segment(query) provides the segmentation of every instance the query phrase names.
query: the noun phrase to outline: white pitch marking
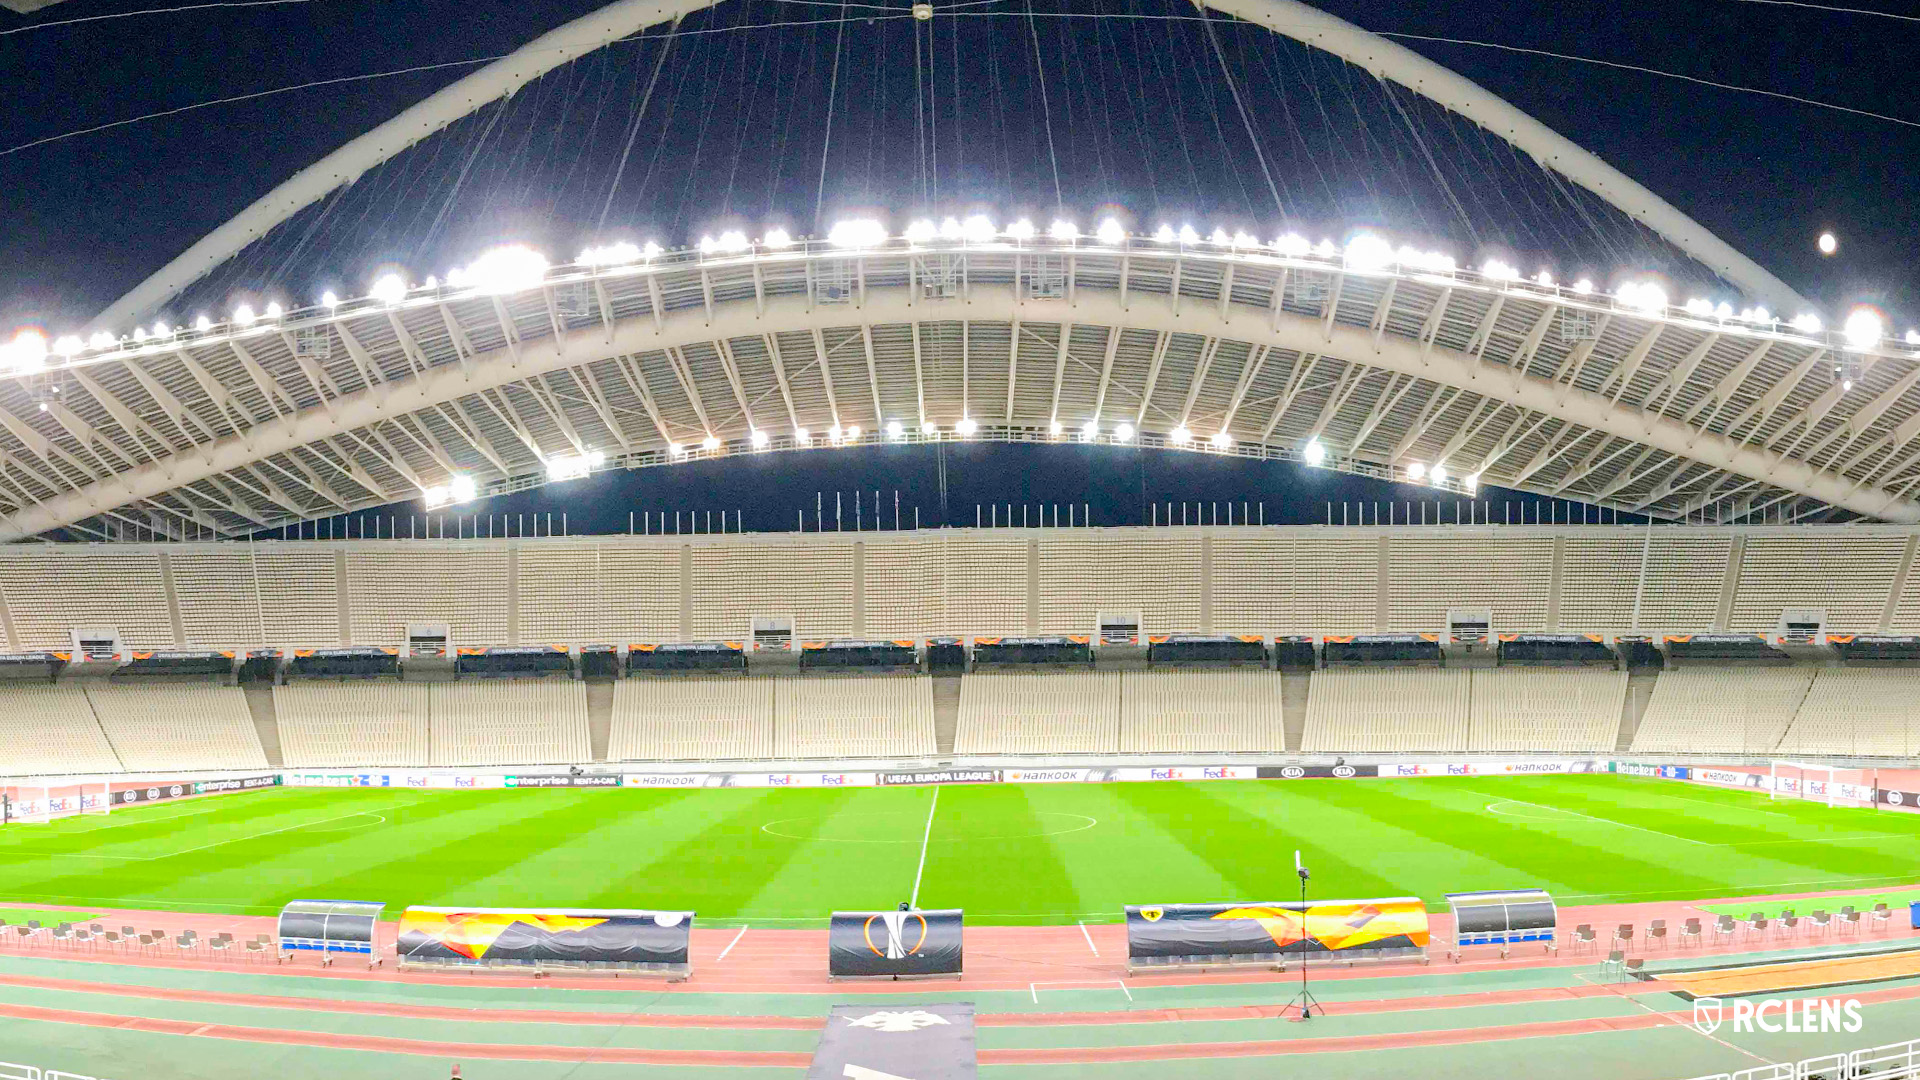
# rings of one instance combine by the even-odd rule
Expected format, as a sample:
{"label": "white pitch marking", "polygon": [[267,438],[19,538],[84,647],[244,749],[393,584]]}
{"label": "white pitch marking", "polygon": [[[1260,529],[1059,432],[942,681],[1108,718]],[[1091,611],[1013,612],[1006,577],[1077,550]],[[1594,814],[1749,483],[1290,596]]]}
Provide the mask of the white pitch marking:
{"label": "white pitch marking", "polygon": [[909,905],[913,909],[918,909],[918,897],[921,887],[933,821],[937,807],[940,788],[936,784],[925,825],[918,865]]}
{"label": "white pitch marking", "polygon": [[[317,821],[303,822],[246,836],[230,838],[191,848],[151,857],[149,861],[171,858],[236,842],[260,838],[294,830],[367,815],[369,811],[358,811]],[[390,805],[382,808],[388,809],[395,808]]]}
{"label": "white pitch marking", "polygon": [[[1487,807],[1488,811],[1494,813],[1493,806],[1502,803],[1515,803],[1572,815],[1592,821],[1643,832],[1702,846],[1717,846],[1695,839],[1633,825],[1579,812],[1567,808],[1516,799],[1496,799],[1494,803],[1489,803]],[[1475,789],[1462,789],[1485,798],[1495,798]]]}
{"label": "white pitch marking", "polygon": [[1079,920],[1078,924],[1088,945],[1094,956],[1099,957],[1099,952],[1091,937],[1084,920]]}
{"label": "white pitch marking", "polygon": [[722,951],[716,959],[716,963],[719,960],[724,960],[748,929],[748,925],[743,925],[736,935]]}

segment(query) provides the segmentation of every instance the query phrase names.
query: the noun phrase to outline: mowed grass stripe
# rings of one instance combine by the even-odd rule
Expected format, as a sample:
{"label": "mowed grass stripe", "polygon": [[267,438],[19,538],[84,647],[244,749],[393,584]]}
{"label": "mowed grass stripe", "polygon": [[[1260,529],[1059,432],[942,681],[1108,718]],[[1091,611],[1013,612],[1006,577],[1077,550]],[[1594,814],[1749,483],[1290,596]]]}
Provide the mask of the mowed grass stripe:
{"label": "mowed grass stripe", "polygon": [[[1302,848],[1315,869],[1314,896],[1418,895],[1436,904],[1445,891],[1541,885],[1566,902],[1727,897],[1754,893],[1903,885],[1920,877],[1920,822],[1869,810],[1786,803],[1742,804],[1711,788],[1675,785],[1679,794],[1716,803],[1696,806],[1644,781],[1610,776],[1038,785],[942,788],[929,849],[922,904],[965,907],[977,923],[1067,923],[1117,918],[1125,903],[1284,899],[1295,894],[1291,851]],[[707,922],[815,923],[834,908],[887,908],[910,894],[931,788],[868,789],[518,790],[309,789],[218,797],[185,817],[166,803],[120,811],[110,818],[0,831],[1,898],[18,901],[270,914],[290,898],[322,896],[479,906],[690,907]],[[55,858],[19,850],[39,844],[80,854],[117,833],[112,850],[139,852],[138,861]],[[355,814],[385,815],[361,829]],[[1738,837],[1734,846],[1691,841]]]}
{"label": "mowed grass stripe", "polygon": [[[932,788],[791,789],[760,804],[762,817],[755,828],[769,841],[790,845],[789,855],[773,872],[743,884],[754,887],[735,917],[737,921],[779,927],[824,924],[832,909],[857,910],[891,909],[910,895]],[[923,894],[923,906],[938,906],[938,901]],[[942,795],[942,810],[953,792]]]}
{"label": "mowed grass stripe", "polygon": [[[1221,897],[1234,890],[1217,868],[1190,848],[1172,830],[1174,824],[1156,808],[1146,812],[1121,795],[1123,785],[1050,784],[1026,786],[1029,803],[1049,813],[1084,814],[1098,822],[1093,828],[1055,837],[1055,850],[1078,898],[1077,907],[1036,914],[1027,921],[1037,924],[1119,922],[1124,904],[1168,902],[1177,897]],[[1009,911],[1004,900],[991,911]]]}
{"label": "mowed grass stripe", "polygon": [[920,900],[922,907],[958,907],[1006,922],[1075,921],[1067,916],[1085,908],[1050,832],[1061,832],[1061,840],[1090,831],[1078,812],[1064,812],[1035,806],[1026,787],[1011,785],[945,788],[933,821]]}
{"label": "mowed grass stripe", "polygon": [[1525,798],[1533,791],[1513,787],[1511,780],[1499,778],[1438,778],[1403,788],[1401,780],[1381,781],[1375,798],[1402,803],[1393,811],[1396,821],[1408,831],[1483,854],[1525,873],[1521,880],[1486,882],[1449,874],[1426,884],[1416,893],[1434,904],[1446,893],[1491,888],[1543,887],[1569,903],[1595,903],[1614,897],[1618,890],[1655,883],[1692,896],[1719,887],[1720,877],[1694,871],[1693,854],[1708,848],[1583,817],[1558,817],[1537,809],[1527,817],[1500,816],[1486,807]]}
{"label": "mowed grass stripe", "polygon": [[[1353,863],[1393,869],[1382,876],[1394,884],[1392,895],[1404,895],[1421,883],[1438,880],[1495,882],[1487,887],[1509,887],[1528,875],[1495,851],[1477,850],[1461,844],[1465,837],[1441,830],[1421,829],[1417,820],[1425,810],[1419,804],[1399,798],[1389,786],[1356,793],[1354,783],[1336,780],[1299,780],[1227,785],[1221,787],[1221,797],[1236,801],[1275,824],[1275,832],[1297,840],[1313,876],[1313,896],[1363,899],[1343,874]],[[1298,836],[1291,822],[1304,819],[1302,807],[1310,807],[1317,832]]]}

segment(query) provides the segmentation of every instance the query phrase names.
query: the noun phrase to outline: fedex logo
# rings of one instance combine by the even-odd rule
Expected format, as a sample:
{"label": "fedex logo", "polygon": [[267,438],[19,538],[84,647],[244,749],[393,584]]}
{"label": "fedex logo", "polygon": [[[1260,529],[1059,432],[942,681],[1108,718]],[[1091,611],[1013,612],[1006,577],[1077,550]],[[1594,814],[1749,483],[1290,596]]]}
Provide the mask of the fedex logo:
{"label": "fedex logo", "polygon": [[768,777],[768,785],[776,787],[783,786],[792,786],[794,782],[793,778],[791,774],[770,774]]}
{"label": "fedex logo", "polygon": [[1446,766],[1446,771],[1448,775],[1455,775],[1460,776],[1471,775],[1471,767],[1464,764],[1455,765],[1451,764]]}
{"label": "fedex logo", "polygon": [[1202,779],[1224,779],[1229,778],[1226,768],[1207,767],[1202,769]]}
{"label": "fedex logo", "polygon": [[470,777],[463,777],[457,776],[453,778],[453,786],[456,788],[473,788],[477,786],[476,778]]}
{"label": "fedex logo", "polygon": [[843,774],[823,774],[820,779],[821,786],[844,786],[847,782],[847,777]]}
{"label": "fedex logo", "polygon": [[1149,780],[1171,780],[1176,778],[1175,770],[1171,769],[1162,769],[1154,768],[1149,770]]}

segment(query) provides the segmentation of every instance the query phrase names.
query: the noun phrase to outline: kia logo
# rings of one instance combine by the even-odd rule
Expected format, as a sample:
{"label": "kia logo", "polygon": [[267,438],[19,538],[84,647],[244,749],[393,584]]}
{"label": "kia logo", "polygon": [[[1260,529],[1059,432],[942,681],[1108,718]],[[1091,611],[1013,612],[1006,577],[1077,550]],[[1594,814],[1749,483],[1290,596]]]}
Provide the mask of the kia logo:
{"label": "kia logo", "polygon": [[1350,766],[1336,766],[1332,771],[1334,776],[1340,778],[1350,778],[1356,776],[1356,770]]}
{"label": "kia logo", "polygon": [[1292,779],[1305,777],[1305,769],[1297,766],[1286,766],[1281,771],[1282,777]]}

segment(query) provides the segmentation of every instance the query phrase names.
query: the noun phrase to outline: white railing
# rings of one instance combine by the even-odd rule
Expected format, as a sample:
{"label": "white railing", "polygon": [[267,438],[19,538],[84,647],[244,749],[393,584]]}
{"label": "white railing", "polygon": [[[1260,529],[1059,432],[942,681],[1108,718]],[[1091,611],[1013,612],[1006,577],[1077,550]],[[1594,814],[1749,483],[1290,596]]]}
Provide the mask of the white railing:
{"label": "white railing", "polygon": [[1843,1053],[1829,1054],[1793,1062],[1764,1065],[1736,1072],[1697,1077],[1692,1080],[1868,1080],[1913,1080],[1920,1077],[1920,1039]]}
{"label": "white railing", "polygon": [[99,1080],[99,1078],[64,1071],[56,1069],[42,1070],[35,1066],[4,1062],[0,1062],[0,1080]]}

